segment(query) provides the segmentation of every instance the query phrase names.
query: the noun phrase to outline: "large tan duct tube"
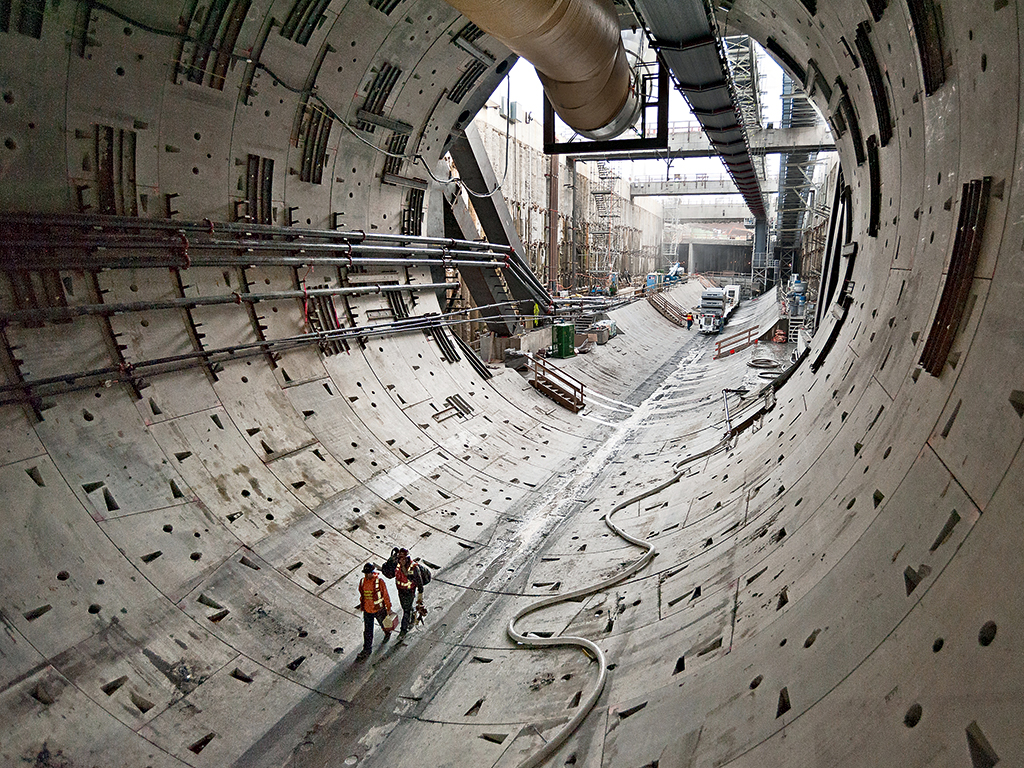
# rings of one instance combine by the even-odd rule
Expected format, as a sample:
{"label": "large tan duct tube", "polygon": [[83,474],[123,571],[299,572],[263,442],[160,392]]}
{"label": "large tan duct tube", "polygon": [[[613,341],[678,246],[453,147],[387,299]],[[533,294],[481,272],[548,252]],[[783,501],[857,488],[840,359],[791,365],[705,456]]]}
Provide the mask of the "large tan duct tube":
{"label": "large tan duct tube", "polygon": [[633,124],[639,115],[640,104],[621,39],[618,18],[611,0],[447,0],[450,4],[487,33],[533,64],[556,113],[574,130],[592,139],[611,139]]}

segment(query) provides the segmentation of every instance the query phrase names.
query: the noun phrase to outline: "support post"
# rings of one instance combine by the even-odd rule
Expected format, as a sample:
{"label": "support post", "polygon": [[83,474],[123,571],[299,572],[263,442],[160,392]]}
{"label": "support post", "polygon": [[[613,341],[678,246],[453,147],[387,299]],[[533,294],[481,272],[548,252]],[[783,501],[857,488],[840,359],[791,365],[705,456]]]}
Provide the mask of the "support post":
{"label": "support post", "polygon": [[559,179],[559,156],[552,153],[549,157],[548,190],[548,278],[549,282],[548,289],[552,295],[556,295],[559,270],[558,229],[559,197],[560,188]]}

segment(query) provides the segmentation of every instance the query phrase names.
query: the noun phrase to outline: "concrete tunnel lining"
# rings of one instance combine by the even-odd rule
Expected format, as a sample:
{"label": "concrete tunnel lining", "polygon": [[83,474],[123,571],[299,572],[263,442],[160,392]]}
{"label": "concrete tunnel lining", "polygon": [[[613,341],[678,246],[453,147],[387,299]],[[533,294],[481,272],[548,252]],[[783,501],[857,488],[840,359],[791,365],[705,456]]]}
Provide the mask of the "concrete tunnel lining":
{"label": "concrete tunnel lining", "polygon": [[[153,377],[139,400],[120,384],[53,397],[37,421],[29,408],[4,405],[0,483],[7,534],[0,546],[0,722],[0,763],[106,765],[300,765],[517,764],[549,738],[590,683],[593,667],[575,651],[516,651],[502,638],[506,619],[528,599],[465,589],[532,594],[587,581],[636,557],[635,550],[607,537],[599,517],[630,493],[662,482],[668,467],[721,437],[720,390],[743,379],[746,357],[717,362],[645,304],[616,312],[624,336],[567,366],[603,396],[650,410],[591,486],[571,486],[578,464],[601,447],[628,414],[596,407],[577,418],[543,400],[512,373],[484,382],[464,363],[448,363],[424,333],[388,337],[336,356],[308,349],[226,365],[215,381],[198,369]],[[599,703],[550,765],[836,765],[983,766],[1021,762],[1021,390],[1022,199],[1017,167],[1020,130],[1020,24],[1017,2],[941,7],[944,82],[927,95],[912,10],[930,3],[737,2],[715,12],[723,31],[771,39],[807,71],[820,73],[812,97],[825,115],[855,115],[864,142],[878,132],[872,87],[847,46],[863,21],[882,66],[895,134],[878,152],[879,231],[869,237],[870,160],[858,164],[851,129],[836,138],[851,193],[855,252],[849,312],[819,370],[798,369],[758,428],[625,517],[628,532],[657,543],[654,566],[605,595],[530,617],[531,630],[591,637],[614,665]],[[7,26],[1,63],[2,211],[73,212],[78,189],[93,206],[126,204],[100,196],[96,125],[135,139],[134,176],[139,215],[159,217],[166,202],[185,220],[230,221],[242,199],[247,158],[273,159],[273,222],[396,232],[409,201],[406,189],[375,182],[387,160],[336,123],[324,154],[324,184],[303,181],[304,82],[352,126],[384,62],[401,71],[380,112],[413,124],[412,150],[431,162],[497,83],[508,52],[485,36],[474,41],[495,59],[460,102],[445,97],[474,57],[452,42],[466,23],[440,2],[414,0],[391,15],[365,4],[331,3],[305,45],[269,26],[288,14],[274,4],[247,7],[235,42],[267,67],[227,66],[223,90],[203,66],[191,82],[192,42],[177,56],[171,36],[184,9],[142,4],[94,9],[85,35],[75,3],[46,10],[39,38]],[[441,569],[428,591],[429,624],[404,650],[355,668],[360,622],[352,609],[358,569],[401,539]],[[968,305],[940,377],[917,368],[947,277],[965,182],[989,176],[994,182]],[[70,324],[4,328],[22,374],[35,378],[98,367],[111,359],[102,322],[79,318]],[[64,274],[70,303],[174,297],[176,290],[165,269]],[[191,348],[179,310],[109,320],[129,359]],[[230,305],[194,310],[207,345],[258,339],[246,310]],[[303,332],[301,303],[269,302],[258,319],[270,338]],[[183,272],[193,296],[237,288],[240,274],[196,266]],[[290,270],[261,266],[240,276],[271,291],[294,288]],[[473,407],[472,416],[435,422],[431,416],[455,392]],[[352,297],[358,315],[387,308],[382,296]],[[810,354],[818,354],[838,318],[827,312]],[[440,311],[431,293],[420,293],[414,312]],[[430,283],[429,271],[412,269],[401,281]],[[314,270],[319,285],[341,287],[338,276]],[[0,308],[14,308],[10,284],[5,282]]]}

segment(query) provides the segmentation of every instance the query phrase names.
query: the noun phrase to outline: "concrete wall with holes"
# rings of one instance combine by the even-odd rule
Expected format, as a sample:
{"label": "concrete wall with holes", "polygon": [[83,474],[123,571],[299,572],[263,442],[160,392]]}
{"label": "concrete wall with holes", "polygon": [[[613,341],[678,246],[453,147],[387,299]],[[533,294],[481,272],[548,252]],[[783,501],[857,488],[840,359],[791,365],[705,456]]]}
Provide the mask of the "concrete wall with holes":
{"label": "concrete wall with holes", "polygon": [[[485,35],[474,40],[477,57],[455,44],[468,25],[452,8],[435,0],[412,3],[349,3],[233,2],[171,6],[152,2],[47,9],[40,28],[19,32],[21,16],[37,13],[28,0],[13,7],[13,23],[5,24],[2,115],[5,175],[32,183],[5,185],[0,200],[5,210],[69,211],[339,228],[398,231],[407,188],[381,182],[388,152],[408,156],[389,165],[388,173],[424,181],[452,132],[466,123],[514,60],[503,46]],[[397,131],[359,119],[360,109],[406,126]],[[247,170],[253,157],[263,164],[255,181]],[[41,88],[67,97],[56,100],[40,97]],[[408,134],[398,149],[397,134]],[[492,64],[478,67],[481,56]]]}
{"label": "concrete wall with holes", "polygon": [[[550,764],[637,767],[658,765],[989,766],[1024,762],[1020,500],[1024,493],[1021,304],[1024,191],[1020,177],[1020,4],[1004,0],[934,10],[933,3],[737,0],[717,10],[725,34],[748,32],[783,54],[824,114],[846,126],[837,140],[852,200],[854,258],[847,316],[830,312],[803,364],[758,427],[631,511],[628,526],[660,549],[651,569],[600,596],[537,616],[539,632],[578,631],[599,641],[614,667],[600,704]],[[593,670],[577,653],[514,652],[502,641],[506,610],[454,613],[478,599],[458,586],[434,585],[436,665],[385,668],[391,689],[349,662],[361,634],[352,596],[359,565],[411,540],[423,558],[471,582],[514,541],[525,509],[553,510],[575,457],[600,444],[602,424],[562,412],[507,374],[483,384],[464,363],[444,360],[434,339],[414,333],[329,357],[307,351],[154,377],[138,395],[118,385],[52,397],[38,415],[15,405],[0,409],[0,494],[6,535],[0,545],[0,722],[0,760],[8,764],[167,765],[285,764],[323,711],[335,712],[336,763],[509,765],[533,751],[576,707]],[[385,63],[402,71],[375,110],[414,126],[409,152],[436,160],[450,130],[470,118],[500,74],[505,52],[482,37],[495,62],[459,103],[446,97],[474,57],[452,42],[465,23],[439,2],[326,3],[320,19],[288,25],[293,3],[224,3],[222,24],[206,24],[207,8],[146,3],[48,6],[37,29],[30,0],[20,0],[0,34],[0,206],[4,211],[84,212],[229,221],[269,211],[268,223],[392,231],[401,219],[405,189],[380,183],[385,158],[335,122],[324,142],[320,184],[303,180],[312,115],[302,106],[307,88],[353,127]],[[642,304],[621,317],[630,354],[607,351],[573,363],[590,384],[623,401],[648,390],[671,406],[637,419],[614,468],[579,491],[580,514],[551,527],[515,575],[520,591],[551,593],[612,571],[635,555],[601,528],[601,513],[663,480],[670,465],[717,442],[721,389],[742,378],[738,359],[716,366],[698,354],[676,373],[679,331]],[[91,319],[68,324],[5,328],[4,383],[102,367],[112,359],[104,331]],[[68,302],[171,295],[165,270],[62,274]],[[126,358],[189,349],[189,335],[178,312],[110,319]],[[966,301],[944,366],[933,376],[918,365],[949,287],[963,288]],[[992,178],[976,262],[965,274],[958,259],[967,182]],[[252,317],[231,304],[198,313],[210,341],[253,338]],[[276,335],[302,327],[302,304],[284,301],[259,322]],[[196,268],[187,290],[221,291],[239,277]],[[368,695],[389,736],[344,703]],[[860,26],[882,76],[873,84],[856,34]],[[362,137],[384,149],[391,140],[379,126]],[[268,270],[250,277],[286,285],[289,278]],[[671,374],[662,393],[649,378],[660,370]],[[892,138],[882,142],[882,111],[891,119]],[[455,394],[472,408],[451,410]],[[420,313],[438,309],[423,295]]]}

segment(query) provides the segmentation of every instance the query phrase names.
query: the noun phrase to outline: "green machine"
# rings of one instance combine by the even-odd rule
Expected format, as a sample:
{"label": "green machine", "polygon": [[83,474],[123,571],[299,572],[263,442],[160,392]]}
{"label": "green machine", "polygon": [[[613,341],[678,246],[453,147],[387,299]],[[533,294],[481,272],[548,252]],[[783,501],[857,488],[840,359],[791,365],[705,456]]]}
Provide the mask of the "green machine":
{"label": "green machine", "polygon": [[559,323],[552,326],[553,330],[553,335],[554,357],[559,358],[568,358],[574,356],[575,326],[571,323]]}

